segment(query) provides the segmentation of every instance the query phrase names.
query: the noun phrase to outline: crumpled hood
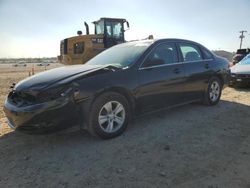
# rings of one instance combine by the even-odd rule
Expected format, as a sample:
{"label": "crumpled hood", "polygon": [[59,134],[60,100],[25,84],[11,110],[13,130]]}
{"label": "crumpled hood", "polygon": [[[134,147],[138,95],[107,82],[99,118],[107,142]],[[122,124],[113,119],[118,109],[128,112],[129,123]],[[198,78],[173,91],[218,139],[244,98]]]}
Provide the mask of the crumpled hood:
{"label": "crumpled hood", "polygon": [[72,65],[70,66],[66,66],[49,70],[32,76],[25,79],[20,82],[15,86],[15,90],[19,91],[24,90],[30,90],[28,89],[35,90],[41,90],[41,89],[49,87],[51,85],[71,77],[76,77],[86,75],[93,72],[101,69],[105,67],[101,66],[83,65]]}
{"label": "crumpled hood", "polygon": [[245,65],[243,64],[244,65],[238,64],[237,64],[232,67],[231,68],[231,73],[242,74],[250,74],[250,64]]}

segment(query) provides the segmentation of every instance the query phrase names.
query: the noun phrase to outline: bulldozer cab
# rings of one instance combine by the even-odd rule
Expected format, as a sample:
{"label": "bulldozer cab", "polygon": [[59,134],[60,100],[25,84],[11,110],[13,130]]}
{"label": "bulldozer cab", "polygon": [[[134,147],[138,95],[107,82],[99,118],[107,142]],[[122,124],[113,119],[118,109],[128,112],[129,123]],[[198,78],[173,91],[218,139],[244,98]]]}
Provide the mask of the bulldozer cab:
{"label": "bulldozer cab", "polygon": [[69,65],[76,64],[83,64],[104,50],[112,46],[125,42],[124,35],[125,30],[124,26],[126,22],[126,31],[129,27],[129,23],[125,19],[113,18],[101,18],[97,21],[94,21],[93,23],[95,27],[95,34],[89,34],[89,26],[85,21],[86,35],[82,35],[82,31],[78,31],[77,34],[79,36],[75,36],[62,40],[60,44],[60,54],[58,57],[58,61],[63,64]]}
{"label": "bulldozer cab", "polygon": [[95,26],[95,34],[97,35],[101,34],[105,37],[103,37],[104,47],[107,48],[111,47],[111,46],[125,42],[124,35],[124,31],[125,31],[124,27],[124,23],[128,24],[127,25],[127,28],[129,28],[129,24],[125,19],[109,18],[101,18],[100,20],[93,22]]}

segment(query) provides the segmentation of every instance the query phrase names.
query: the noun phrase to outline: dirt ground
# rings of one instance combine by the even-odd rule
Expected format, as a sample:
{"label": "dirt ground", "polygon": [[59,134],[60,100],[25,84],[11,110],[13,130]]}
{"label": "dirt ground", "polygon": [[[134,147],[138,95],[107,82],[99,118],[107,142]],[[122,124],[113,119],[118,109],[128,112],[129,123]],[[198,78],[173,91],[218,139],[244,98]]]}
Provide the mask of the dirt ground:
{"label": "dirt ground", "polygon": [[[46,135],[28,135],[12,131],[6,126],[5,119],[1,118],[0,137],[0,187],[18,187],[22,188],[33,187],[91,187],[140,188],[161,187],[220,188],[250,188],[250,89],[238,88],[226,88],[223,92],[222,99],[218,105],[211,107],[204,106],[197,104],[192,104],[165,111],[158,112],[151,115],[138,118],[131,124],[123,135],[117,138],[109,140],[102,140],[90,136],[86,131],[67,131]],[[6,82],[10,80],[0,75],[0,83]]]}
{"label": "dirt ground", "polygon": [[13,83],[16,83],[21,80],[27,77],[32,74],[32,67],[33,69],[35,74],[43,71],[58,67],[63,65],[57,63],[53,63],[46,67],[42,66],[37,66],[37,64],[27,64],[27,67],[13,67],[13,64],[0,64],[0,108],[1,108],[0,113],[0,119],[4,117],[4,115],[2,109],[6,96],[9,93],[10,87]]}

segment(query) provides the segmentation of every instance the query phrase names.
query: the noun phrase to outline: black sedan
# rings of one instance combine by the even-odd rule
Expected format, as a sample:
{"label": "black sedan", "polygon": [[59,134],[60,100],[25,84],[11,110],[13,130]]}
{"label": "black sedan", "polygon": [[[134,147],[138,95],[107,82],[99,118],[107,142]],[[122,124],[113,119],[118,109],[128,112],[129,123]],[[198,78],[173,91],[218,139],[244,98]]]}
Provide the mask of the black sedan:
{"label": "black sedan", "polygon": [[106,50],[89,61],[84,65],[76,65],[63,67],[54,69],[35,75],[24,80],[15,85],[13,89],[9,94],[5,102],[4,111],[8,120],[9,126],[17,130],[29,132],[41,132],[60,129],[69,126],[79,124],[87,128],[89,132],[102,138],[112,138],[118,136],[126,129],[127,125],[131,118],[157,109],[166,108],[193,102],[200,101],[207,105],[214,105],[218,103],[220,99],[222,88],[227,84],[229,75],[229,65],[228,61],[215,55],[203,46],[197,43],[190,41],[178,39],[162,39],[160,40],[146,40],[130,42],[114,46]]}
{"label": "black sedan", "polygon": [[250,54],[247,55],[247,56],[243,58],[240,62],[232,67],[231,68],[231,74],[230,85],[236,85],[234,84],[243,85],[250,85]]}

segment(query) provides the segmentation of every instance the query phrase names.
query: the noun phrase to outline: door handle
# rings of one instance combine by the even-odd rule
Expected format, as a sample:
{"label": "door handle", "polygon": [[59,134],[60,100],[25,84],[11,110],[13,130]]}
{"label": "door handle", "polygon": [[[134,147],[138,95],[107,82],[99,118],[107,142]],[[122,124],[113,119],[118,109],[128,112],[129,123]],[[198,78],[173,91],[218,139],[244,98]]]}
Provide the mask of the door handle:
{"label": "door handle", "polygon": [[176,74],[179,74],[181,72],[179,68],[176,68],[172,71]]}
{"label": "door handle", "polygon": [[207,63],[203,66],[207,69],[210,68],[209,64]]}

